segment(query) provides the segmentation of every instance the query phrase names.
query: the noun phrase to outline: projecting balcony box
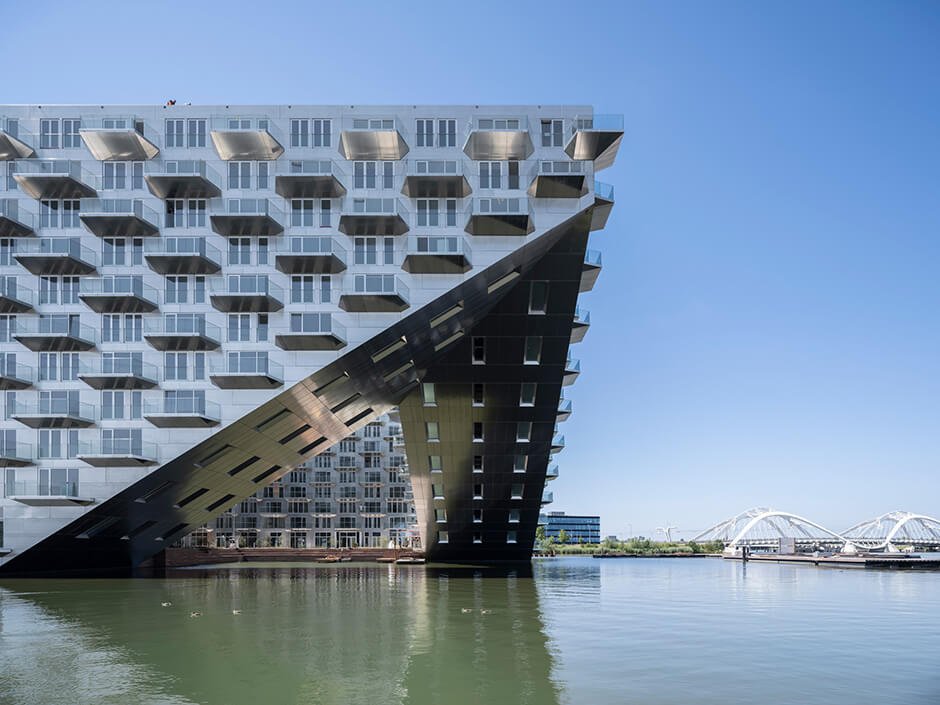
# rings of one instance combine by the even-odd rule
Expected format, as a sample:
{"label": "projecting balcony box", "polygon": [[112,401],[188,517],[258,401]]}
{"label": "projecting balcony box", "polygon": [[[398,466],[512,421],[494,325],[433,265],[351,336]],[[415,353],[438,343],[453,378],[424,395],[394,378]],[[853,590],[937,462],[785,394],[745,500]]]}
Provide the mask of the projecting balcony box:
{"label": "projecting balcony box", "polygon": [[329,313],[291,313],[289,320],[289,329],[275,335],[275,344],[280,348],[286,350],[336,350],[347,346],[346,328]]}
{"label": "projecting balcony box", "polygon": [[402,136],[401,122],[396,118],[344,118],[340,147],[340,152],[346,160],[401,160],[410,149]]}
{"label": "projecting balcony box", "polygon": [[569,358],[566,360],[563,377],[563,386],[570,386],[574,384],[580,373],[580,360]]}
{"label": "projecting balcony box", "polygon": [[41,507],[50,506],[84,506],[95,503],[95,498],[80,496],[78,484],[73,482],[55,483],[37,483],[15,482],[12,488],[8,487],[6,491],[7,498],[25,505]]}
{"label": "projecting balcony box", "polygon": [[265,237],[276,236],[283,232],[284,213],[266,198],[256,199],[224,199],[221,210],[214,210],[210,216],[212,230],[225,237],[238,236],[258,236]]}
{"label": "projecting balcony box", "polygon": [[495,117],[475,117],[470,124],[464,151],[472,160],[497,161],[512,160],[527,160],[534,150],[528,127],[528,120],[524,117],[503,118]]}
{"label": "projecting balcony box", "polygon": [[218,404],[205,400],[198,395],[191,396],[167,396],[157,399],[145,401],[144,412],[144,418],[156,427],[165,428],[205,428],[219,425],[221,419],[220,408]]}
{"label": "projecting balcony box", "polygon": [[409,292],[407,286],[394,275],[366,274],[355,276],[353,290],[345,292],[341,295],[339,305],[341,309],[351,312],[401,312],[409,307]]}
{"label": "projecting balcony box", "polygon": [[276,162],[275,191],[286,199],[306,198],[323,199],[339,198],[346,195],[346,189],[338,177],[340,173],[331,160],[285,160]]}
{"label": "projecting balcony box", "polygon": [[150,269],[161,275],[200,274],[214,274],[220,271],[222,258],[219,250],[206,242],[205,237],[168,237],[145,241],[144,256]]}
{"label": "projecting balcony box", "polygon": [[563,435],[555,435],[552,439],[551,444],[550,453],[555,454],[559,452],[565,448],[565,439]]}
{"label": "projecting balcony box", "polygon": [[401,268],[412,274],[447,274],[464,273],[471,268],[470,255],[470,248],[463,235],[443,236],[409,236],[407,246],[407,253]]}
{"label": "projecting balcony box", "polygon": [[210,381],[216,386],[223,389],[271,389],[283,386],[284,380],[283,367],[278,363],[269,359],[266,352],[243,351],[245,352],[228,352],[221,361],[214,361],[210,373]]}
{"label": "projecting balcony box", "polygon": [[553,503],[553,492],[548,490],[543,490],[541,498],[541,505],[547,505]]}
{"label": "projecting balcony box", "polygon": [[564,151],[571,159],[593,161],[595,172],[613,165],[624,133],[624,124],[623,115],[587,115],[575,117],[570,126],[570,136]]}
{"label": "projecting balcony box", "polygon": [[278,271],[288,274],[336,274],[346,270],[347,252],[334,238],[327,236],[297,236],[287,238],[279,245],[275,261]]}
{"label": "projecting balcony box", "polygon": [[98,313],[150,313],[158,308],[158,292],[151,286],[144,284],[141,275],[117,275],[94,278],[80,278],[79,297],[89,308]]}
{"label": "projecting balcony box", "polygon": [[350,236],[397,236],[406,233],[409,227],[402,215],[404,211],[397,198],[352,198],[351,208],[347,205],[348,211],[344,210],[339,220],[339,231]]}
{"label": "projecting balcony box", "polygon": [[156,134],[146,126],[144,120],[131,116],[115,117],[109,116],[98,118],[82,118],[79,134],[94,158],[100,161],[144,161],[152,159],[159,153]]}
{"label": "projecting balcony box", "polygon": [[93,250],[81,245],[80,237],[57,238],[34,238],[16,240],[14,248],[14,259],[31,273],[38,276],[49,275],[88,275],[96,270],[97,260]]}
{"label": "projecting balcony box", "polygon": [[525,198],[474,198],[473,204],[466,231],[472,235],[479,236],[525,236],[534,231],[535,227],[530,208],[529,200]]}
{"label": "projecting balcony box", "polygon": [[21,209],[16,199],[0,199],[0,238],[10,238],[29,237],[35,235],[35,216]]}
{"label": "projecting balcony box", "polygon": [[20,128],[18,120],[14,118],[0,118],[0,161],[5,161],[32,158],[36,153],[29,143],[34,142],[33,136]]}
{"label": "projecting balcony box", "polygon": [[161,199],[214,198],[221,196],[220,179],[218,173],[201,160],[177,160],[160,163],[149,162],[145,167],[145,179],[152,194]]}
{"label": "projecting balcony box", "polygon": [[12,314],[29,312],[33,310],[34,302],[34,292],[19,282],[16,276],[0,276],[0,314]]}
{"label": "projecting balcony box", "polygon": [[562,422],[570,418],[572,411],[572,401],[562,398],[559,402],[558,408],[556,414],[556,422]]}
{"label": "projecting balcony box", "polygon": [[260,117],[236,117],[222,116],[212,118],[210,135],[215,148],[220,158],[225,161],[235,160],[254,161],[275,160],[284,153],[283,140],[271,119]]}
{"label": "projecting balcony box", "polygon": [[41,393],[38,399],[28,401],[17,399],[13,404],[12,418],[17,421],[31,428],[85,428],[91,426],[95,423],[94,407],[90,404],[81,402],[71,396],[66,392]]}
{"label": "projecting balcony box", "polygon": [[533,167],[531,175],[531,183],[528,190],[529,195],[536,198],[573,199],[578,199],[587,194],[590,163],[578,161],[557,161],[539,160]]}
{"label": "projecting balcony box", "polygon": [[401,193],[410,198],[464,198],[470,195],[472,190],[469,182],[464,174],[463,162],[458,160],[407,160],[406,175]]}
{"label": "projecting balcony box", "polygon": [[283,306],[284,294],[282,289],[270,282],[267,275],[229,275],[219,282],[212,282],[212,291],[210,298],[212,306],[218,310],[227,313],[264,312],[273,312],[281,310]]}
{"label": "projecting balcony box", "polygon": [[79,444],[79,451],[76,458],[93,467],[143,467],[155,465],[158,461],[158,453],[156,444],[128,438],[101,438],[93,442]]}
{"label": "projecting balcony box", "polygon": [[575,311],[570,338],[570,343],[576,343],[581,342],[584,338],[590,325],[590,312],[577,306]]}
{"label": "projecting balcony box", "polygon": [[595,180],[594,185],[595,204],[594,206],[590,228],[591,231],[597,231],[605,228],[614,204],[614,189],[612,185]]}
{"label": "projecting balcony box", "polygon": [[82,199],[79,217],[84,226],[93,234],[100,237],[150,237],[159,235],[159,221],[157,212],[139,199]]}
{"label": "projecting balcony box", "polygon": [[71,314],[50,314],[32,318],[20,317],[16,319],[12,332],[14,338],[23,345],[34,352],[69,351],[88,351],[96,346],[96,331],[89,326],[81,324],[77,315]]}
{"label": "projecting balcony box", "polygon": [[7,354],[5,355],[0,355],[0,391],[17,390],[27,389],[32,386],[35,380],[35,374],[34,369],[26,365],[16,362],[14,354]]}
{"label": "projecting balcony box", "polygon": [[98,182],[92,173],[82,168],[81,161],[46,159],[26,159],[15,161],[13,177],[19,185],[20,189],[33,198],[38,199],[75,199],[97,196],[94,185]]}
{"label": "projecting balcony box", "polygon": [[221,333],[219,327],[206,321],[202,314],[167,314],[157,318],[145,317],[144,322],[144,338],[155,349],[163,351],[207,351],[216,350],[220,347]]}
{"label": "projecting balcony box", "polygon": [[551,481],[558,478],[560,473],[557,465],[553,465],[548,467],[546,473],[546,481]]}
{"label": "projecting balcony box", "polygon": [[132,390],[150,389],[158,385],[159,379],[157,369],[154,365],[144,362],[136,357],[131,357],[131,353],[115,353],[108,357],[97,358],[92,360],[80,360],[78,377],[90,387],[100,390],[113,390],[117,389]]}
{"label": "projecting balcony box", "polygon": [[587,250],[583,261],[579,292],[587,292],[593,290],[602,267],[602,256],[600,251],[592,250]]}
{"label": "projecting balcony box", "polygon": [[26,443],[14,442],[2,442],[0,445],[0,467],[22,467],[34,465],[32,446]]}

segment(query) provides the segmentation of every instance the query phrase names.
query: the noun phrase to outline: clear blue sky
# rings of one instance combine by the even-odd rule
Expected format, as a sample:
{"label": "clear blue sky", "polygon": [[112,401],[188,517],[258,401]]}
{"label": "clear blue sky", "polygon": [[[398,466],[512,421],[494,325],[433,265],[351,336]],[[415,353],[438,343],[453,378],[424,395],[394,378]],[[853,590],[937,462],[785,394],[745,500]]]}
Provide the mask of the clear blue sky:
{"label": "clear blue sky", "polygon": [[617,188],[617,204],[606,230],[592,237],[606,264],[596,289],[582,298],[592,314],[592,330],[574,351],[585,371],[569,393],[576,412],[564,426],[569,448],[559,456],[562,475],[554,484],[557,510],[602,514],[605,533],[648,533],[666,521],[693,530],[753,505],[766,504],[805,515],[835,528],[898,507],[940,516],[940,5],[924,2],[644,2],[256,2],[93,2],[6,2],[0,41],[4,103],[184,103],[590,103],[600,112],[624,112],[627,132],[616,166],[602,175]]}

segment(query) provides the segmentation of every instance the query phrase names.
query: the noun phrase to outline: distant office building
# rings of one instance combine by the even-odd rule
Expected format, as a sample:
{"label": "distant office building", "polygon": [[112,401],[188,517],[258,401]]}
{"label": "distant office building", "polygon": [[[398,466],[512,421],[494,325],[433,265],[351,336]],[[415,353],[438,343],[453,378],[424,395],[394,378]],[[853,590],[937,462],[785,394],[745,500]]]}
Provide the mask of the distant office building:
{"label": "distant office building", "polygon": [[600,543],[600,516],[567,515],[563,512],[550,512],[540,517],[540,524],[544,524],[546,538],[553,538],[559,542],[560,531],[564,530],[566,534],[566,543]]}

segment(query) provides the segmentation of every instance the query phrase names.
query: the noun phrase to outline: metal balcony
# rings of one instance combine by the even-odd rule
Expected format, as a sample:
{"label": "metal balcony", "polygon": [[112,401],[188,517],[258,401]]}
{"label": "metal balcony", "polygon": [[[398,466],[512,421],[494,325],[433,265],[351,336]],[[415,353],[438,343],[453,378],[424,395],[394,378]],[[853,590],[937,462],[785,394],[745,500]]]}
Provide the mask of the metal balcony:
{"label": "metal balcony", "polygon": [[169,237],[145,241],[145,259],[152,270],[162,275],[197,274],[214,274],[220,272],[222,257],[220,251],[207,243],[205,237]]}
{"label": "metal balcony", "polygon": [[0,199],[0,238],[16,238],[33,236],[35,228],[35,218],[33,214],[20,210],[17,199]]}
{"label": "metal balcony", "polygon": [[413,274],[450,274],[463,273],[471,269],[470,254],[470,248],[461,234],[456,236],[409,236],[407,246],[407,253],[401,269]]}
{"label": "metal balcony", "polygon": [[35,464],[32,448],[29,444],[17,442],[0,443],[0,467],[23,467]]}
{"label": "metal balcony", "polygon": [[86,428],[95,424],[95,417],[94,408],[91,404],[80,402],[65,398],[45,398],[41,397],[36,400],[24,401],[18,399],[14,402],[11,417],[15,420],[31,428]]}
{"label": "metal balcony", "polygon": [[15,482],[13,487],[6,490],[7,498],[28,506],[44,507],[65,506],[82,506],[93,504],[96,500],[91,497],[84,497],[79,494],[78,484],[73,482],[45,484],[20,482]]}
{"label": "metal balcony", "polygon": [[552,439],[550,453],[555,454],[559,452],[564,449],[565,445],[565,439],[563,435],[555,435]]}
{"label": "metal balcony", "polygon": [[123,117],[106,117],[91,119],[83,118],[79,133],[94,158],[100,161],[144,161],[152,159],[158,155],[157,138],[154,132],[146,127],[144,120],[130,116]]}
{"label": "metal balcony", "polygon": [[11,354],[0,355],[0,391],[27,389],[33,385],[35,378],[35,373],[32,367],[15,362],[15,356]]}
{"label": "metal balcony", "polygon": [[152,389],[159,384],[159,375],[156,367],[137,358],[130,357],[129,352],[112,356],[80,361],[78,378],[92,388],[100,390],[113,390],[117,389],[130,390]]}
{"label": "metal balcony", "polygon": [[197,398],[181,398],[166,397],[145,402],[144,418],[154,426],[162,428],[205,428],[219,425],[221,419],[220,408],[218,404]]}
{"label": "metal balcony", "polygon": [[345,347],[347,343],[346,330],[330,313],[295,313],[290,315],[289,329],[275,334],[275,344],[280,348],[286,350],[335,350]]}
{"label": "metal balcony", "polygon": [[277,162],[275,182],[275,189],[278,194],[286,199],[305,198],[321,199],[326,198],[338,198],[346,195],[346,189],[337,177],[339,173],[331,160],[291,160]]}
{"label": "metal balcony", "polygon": [[347,209],[341,215],[339,223],[339,231],[350,236],[397,236],[406,233],[409,228],[407,223],[402,216],[403,209],[399,205],[397,198],[353,198],[351,205],[347,203]]}
{"label": "metal balcony", "polygon": [[602,256],[600,251],[592,250],[586,250],[582,270],[579,288],[579,292],[587,292],[593,290],[602,267]]}
{"label": "metal balcony", "polygon": [[545,480],[547,481],[551,481],[558,478],[560,474],[559,469],[557,465],[552,465],[547,468]]}
{"label": "metal balcony", "polygon": [[12,314],[29,312],[33,310],[35,300],[34,292],[19,282],[16,276],[0,276],[0,314]]}
{"label": "metal balcony", "polygon": [[178,160],[176,161],[166,161],[161,164],[151,162],[146,165],[145,179],[152,194],[161,199],[213,198],[221,196],[220,179],[218,174],[202,160]]}
{"label": "metal balcony", "polygon": [[468,136],[463,150],[470,159],[490,161],[525,160],[533,153],[534,148],[528,128],[528,121],[526,117],[503,118],[499,117],[474,117],[468,129]]}
{"label": "metal balcony", "polygon": [[262,312],[274,312],[283,309],[284,294],[283,290],[270,282],[267,275],[227,275],[222,282],[214,282],[210,299],[212,306],[218,310],[227,313]]}
{"label": "metal balcony", "polygon": [[594,187],[595,201],[590,228],[591,231],[595,231],[602,230],[606,225],[614,204],[614,189],[612,185],[595,180]]}
{"label": "metal balcony", "polygon": [[355,275],[353,289],[342,294],[340,298],[339,307],[347,312],[365,312],[369,313],[386,312],[401,312],[409,307],[409,292],[407,286],[394,275],[371,274]]}
{"label": "metal balcony", "polygon": [[266,198],[257,199],[224,199],[221,210],[212,212],[210,216],[210,223],[213,231],[225,237],[236,236],[257,236],[266,237],[275,236],[283,232],[284,213]]}
{"label": "metal balcony", "polygon": [[120,438],[116,439],[106,439],[102,438],[93,442],[79,444],[79,452],[76,457],[83,462],[94,467],[146,467],[158,464],[158,453],[157,446],[153,443]]}
{"label": "metal balcony", "polygon": [[31,273],[38,276],[45,275],[88,275],[96,270],[97,260],[92,250],[81,245],[81,239],[77,237],[38,238],[17,240],[14,249],[14,259]]}
{"label": "metal balcony", "polygon": [[224,116],[211,119],[210,135],[214,146],[220,158],[225,161],[236,160],[266,161],[275,160],[283,154],[284,148],[281,140],[276,137],[278,130],[270,119],[255,117],[234,117]]}
{"label": "metal balcony", "polygon": [[562,398],[559,402],[558,408],[556,414],[556,422],[562,422],[570,418],[572,411],[572,401]]}
{"label": "metal balcony", "polygon": [[570,136],[564,152],[574,160],[593,161],[596,171],[609,167],[614,163],[624,132],[624,121],[622,115],[587,115],[575,117],[570,126]]}
{"label": "metal balcony", "polygon": [[563,386],[570,386],[574,384],[580,373],[580,361],[569,357],[566,361],[563,376]]}
{"label": "metal balcony", "polygon": [[93,186],[96,182],[95,177],[81,166],[81,161],[46,159],[26,159],[16,161],[13,176],[22,191],[36,199],[75,199],[97,196],[96,190]]}
{"label": "metal balcony", "polygon": [[12,332],[15,340],[34,352],[67,351],[88,351],[95,347],[97,338],[95,330],[89,326],[80,324],[76,316],[67,314],[53,314],[49,315],[41,315],[37,318],[17,318]]}
{"label": "metal balcony", "polygon": [[159,221],[157,212],[138,199],[82,199],[79,217],[81,221],[90,232],[99,237],[150,237],[159,235]]}
{"label": "metal balcony", "polygon": [[344,118],[339,151],[346,160],[401,160],[410,149],[402,136],[401,124],[398,118]]}
{"label": "metal balcony", "polygon": [[161,351],[207,351],[216,350],[220,347],[221,333],[219,327],[206,321],[202,314],[167,314],[162,317],[153,319],[144,318],[144,339],[154,348]]}
{"label": "metal balcony", "polygon": [[475,198],[465,231],[476,236],[525,236],[534,231],[535,227],[529,207],[529,202],[527,198]]}
{"label": "metal balcony", "polygon": [[344,248],[336,242],[334,238],[327,236],[299,236],[288,238],[282,243],[277,251],[275,261],[278,271],[288,274],[336,274],[346,270],[346,264],[347,254]]}
{"label": "metal balcony", "polygon": [[581,342],[584,338],[590,325],[590,314],[587,310],[577,307],[575,311],[570,338],[570,343],[576,343]]}
{"label": "metal balcony", "polygon": [[472,190],[469,182],[464,174],[463,162],[458,160],[408,160],[406,167],[406,175],[401,193],[410,198],[463,198],[469,196]]}
{"label": "metal balcony", "polygon": [[213,366],[210,372],[210,381],[216,386],[223,389],[272,389],[283,386],[284,382],[283,366],[274,361],[269,359],[267,353],[247,352],[228,352],[223,360]]}
{"label": "metal balcony", "polygon": [[33,141],[32,137],[19,127],[18,119],[0,118],[0,161],[5,161],[32,158],[35,154],[35,150],[27,143]]}
{"label": "metal balcony", "polygon": [[529,195],[536,198],[577,199],[587,194],[588,190],[587,178],[589,169],[589,163],[574,161],[552,161],[540,160],[534,166],[531,176],[531,183],[528,190]]}
{"label": "metal balcony", "polygon": [[79,299],[97,313],[150,313],[158,308],[158,293],[154,288],[143,283],[141,275],[120,275],[95,278],[80,278]]}

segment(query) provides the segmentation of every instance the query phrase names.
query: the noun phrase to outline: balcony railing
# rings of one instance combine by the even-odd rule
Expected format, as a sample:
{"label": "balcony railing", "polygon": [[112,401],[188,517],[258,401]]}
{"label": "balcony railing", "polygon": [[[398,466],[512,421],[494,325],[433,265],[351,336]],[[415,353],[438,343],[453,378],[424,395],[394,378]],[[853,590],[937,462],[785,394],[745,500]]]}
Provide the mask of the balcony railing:
{"label": "balcony railing", "polygon": [[578,115],[569,123],[569,133],[573,136],[576,132],[583,131],[614,132],[623,132],[624,128],[624,114],[592,114],[590,115]]}
{"label": "balcony railing", "polygon": [[235,295],[271,295],[283,301],[283,289],[278,285],[271,283],[267,275],[233,275],[224,276],[220,281],[212,281],[210,289],[212,294]]}
{"label": "balcony railing", "polygon": [[470,247],[463,236],[410,236],[407,241],[407,254],[428,255],[463,255],[469,257],[471,253]]}
{"label": "balcony railing", "polygon": [[82,324],[78,321],[76,316],[65,314],[45,314],[36,318],[28,317],[18,317],[11,329],[15,337],[23,337],[44,336],[60,338],[69,338],[87,342],[90,346],[94,346],[98,339],[96,330],[90,326]]}
{"label": "balcony railing", "polygon": [[220,360],[213,360],[210,369],[212,375],[262,375],[274,377],[280,380],[284,380],[283,365],[269,358],[268,354],[264,352],[244,351],[240,352],[229,352]]}
{"label": "balcony railing", "polygon": [[86,277],[80,278],[79,296],[116,296],[137,297],[149,301],[155,305],[160,300],[157,290],[153,287],[144,283],[141,275],[112,275],[94,278]]}
{"label": "balcony railing", "polygon": [[94,197],[99,186],[99,178],[93,172],[84,168],[80,160],[52,159],[19,159],[14,164],[12,175],[26,193],[34,198],[71,198]]}
{"label": "balcony railing", "polygon": [[0,199],[0,237],[22,237],[32,235],[36,227],[36,216],[22,208],[16,199]]}
{"label": "balcony railing", "polygon": [[154,365],[146,362],[139,358],[122,355],[96,358],[92,359],[80,359],[79,364],[79,377],[121,376],[134,377],[155,381],[159,380],[158,368]]}
{"label": "balcony railing", "polygon": [[23,238],[16,241],[14,248],[14,255],[30,257],[55,256],[67,257],[78,262],[82,262],[92,268],[97,267],[97,257],[91,249],[82,245],[79,237],[44,237],[42,238]]}
{"label": "balcony railing", "polygon": [[276,192],[285,198],[336,198],[346,195],[346,189],[340,178],[344,173],[330,160],[279,160],[276,164],[275,178]]}
{"label": "balcony railing", "polygon": [[595,267],[599,267],[602,266],[602,255],[601,251],[588,249],[585,253],[584,264]]}
{"label": "balcony railing", "polygon": [[158,459],[158,446],[154,443],[132,438],[101,438],[91,441],[80,442],[78,456],[95,457],[103,457],[112,456],[118,458],[137,458],[154,460]]}
{"label": "balcony railing", "polygon": [[0,464],[7,466],[13,466],[31,464],[34,458],[31,444],[20,442],[4,442],[0,444]]}
{"label": "balcony railing", "polygon": [[159,198],[211,198],[221,195],[221,179],[218,172],[207,164],[204,160],[168,160],[161,162],[149,162],[145,164],[145,177],[152,193]]}
{"label": "balcony railing", "polygon": [[27,400],[19,398],[13,401],[12,417],[70,417],[91,423],[96,419],[95,407],[91,404],[72,398],[67,398],[44,396],[37,397],[39,398]]}
{"label": "balcony railing", "polygon": [[594,180],[594,189],[595,197],[601,200],[604,200],[612,202],[614,201],[614,188],[612,184]]}
{"label": "balcony railing", "polygon": [[144,405],[144,415],[158,415],[201,416],[217,420],[221,419],[220,407],[217,403],[193,396],[186,396],[182,397],[168,397],[145,400]]}
{"label": "balcony railing", "polygon": [[[150,339],[189,339],[194,338],[203,339],[204,345],[191,348],[194,349],[216,349],[222,339],[220,327],[205,320],[204,314],[169,314],[161,317],[144,317],[144,337]],[[173,347],[167,343],[168,347],[159,349],[190,349]]]}
{"label": "balcony railing", "polygon": [[14,313],[23,312],[32,309],[35,304],[35,296],[34,291],[26,286],[15,276],[0,276],[0,311],[7,313]]}
{"label": "balcony railing", "polygon": [[398,160],[405,156],[409,149],[404,137],[405,129],[399,118],[394,116],[361,117],[357,116],[350,116],[342,118],[342,132],[340,138],[340,152],[347,160]]}
{"label": "balcony railing", "polygon": [[354,288],[348,293],[361,294],[396,295],[403,297],[406,301],[409,300],[409,289],[400,278],[394,275],[366,274],[362,274],[354,276]]}
{"label": "balcony railing", "polygon": [[473,202],[473,215],[528,215],[530,212],[530,205],[528,199],[524,198],[476,198]]}
{"label": "balcony railing", "polygon": [[35,481],[31,482],[19,481],[5,485],[5,497],[30,496],[53,497],[79,497],[79,486],[77,482],[66,482],[52,483]]}
{"label": "balcony railing", "polygon": [[35,380],[35,369],[29,366],[15,361],[15,355],[8,354],[6,355],[0,355],[0,388],[5,389],[22,389],[31,386]]}
{"label": "balcony railing", "polygon": [[156,235],[159,228],[160,219],[157,212],[139,199],[82,199],[81,204],[80,217],[82,221],[91,232],[101,237],[120,236],[149,236]]}

